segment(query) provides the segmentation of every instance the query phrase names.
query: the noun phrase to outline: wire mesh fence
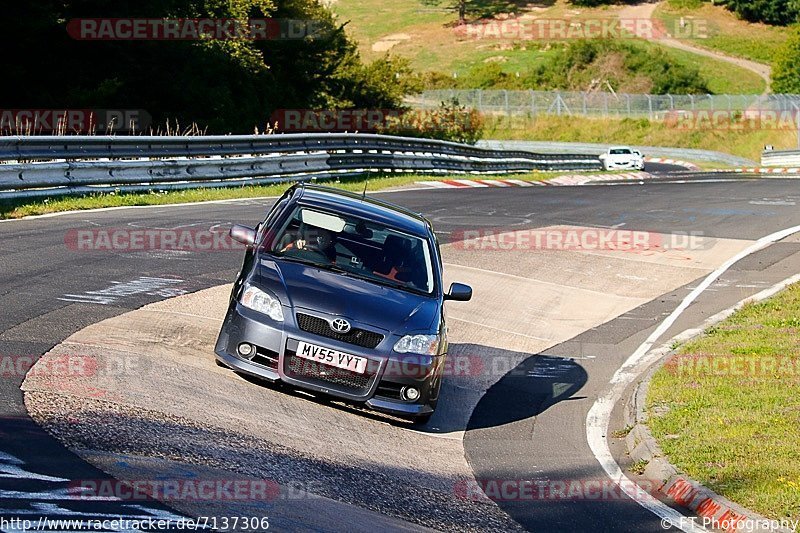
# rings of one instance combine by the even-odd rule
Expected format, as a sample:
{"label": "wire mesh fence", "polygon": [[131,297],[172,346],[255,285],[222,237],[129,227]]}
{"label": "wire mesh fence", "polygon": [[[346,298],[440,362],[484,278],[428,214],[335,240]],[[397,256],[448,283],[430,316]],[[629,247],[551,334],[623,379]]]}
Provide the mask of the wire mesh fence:
{"label": "wire mesh fence", "polygon": [[530,117],[541,115],[613,117],[648,118],[652,120],[658,120],[684,112],[709,111],[744,112],[749,110],[785,112],[800,112],[800,95],[769,94],[765,95],[684,95],[661,95],[596,92],[496,90],[473,89],[463,90],[428,90],[420,94],[408,97],[407,104],[417,109],[430,109],[455,99],[460,104],[489,115],[525,116]]}

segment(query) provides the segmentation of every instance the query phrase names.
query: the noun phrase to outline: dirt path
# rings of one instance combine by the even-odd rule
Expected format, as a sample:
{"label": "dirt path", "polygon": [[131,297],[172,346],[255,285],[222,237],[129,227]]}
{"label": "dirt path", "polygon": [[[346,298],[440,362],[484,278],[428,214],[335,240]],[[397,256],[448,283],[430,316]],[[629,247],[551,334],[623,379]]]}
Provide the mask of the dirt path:
{"label": "dirt path", "polygon": [[[768,93],[771,83],[771,66],[745,59],[731,56],[716,51],[696,46],[669,36],[650,39],[659,44],[730,63],[753,72],[765,80],[766,86],[763,94]],[[619,13],[619,19],[652,19],[655,11],[660,2],[648,2],[623,8]]]}

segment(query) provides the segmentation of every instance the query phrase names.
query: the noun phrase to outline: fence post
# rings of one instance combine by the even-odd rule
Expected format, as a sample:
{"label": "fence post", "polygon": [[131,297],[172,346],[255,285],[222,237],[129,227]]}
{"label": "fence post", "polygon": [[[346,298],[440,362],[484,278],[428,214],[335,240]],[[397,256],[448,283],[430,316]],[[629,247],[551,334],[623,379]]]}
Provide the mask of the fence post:
{"label": "fence post", "polygon": [[535,94],[535,93],[531,88],[529,91],[531,103],[531,109],[532,117],[535,117],[536,115]]}
{"label": "fence post", "polygon": [[504,90],[504,105],[506,113],[507,116],[510,117],[510,110],[509,97],[508,90]]}
{"label": "fence post", "polygon": [[691,104],[691,110],[695,111],[695,102],[694,95],[689,94],[688,96],[689,96]]}
{"label": "fence post", "polygon": [[587,93],[583,91],[582,96],[582,103],[584,117],[588,115],[587,106]]}
{"label": "fence post", "polygon": [[651,96],[647,93],[648,109],[649,119],[653,121],[653,111],[652,100]]}

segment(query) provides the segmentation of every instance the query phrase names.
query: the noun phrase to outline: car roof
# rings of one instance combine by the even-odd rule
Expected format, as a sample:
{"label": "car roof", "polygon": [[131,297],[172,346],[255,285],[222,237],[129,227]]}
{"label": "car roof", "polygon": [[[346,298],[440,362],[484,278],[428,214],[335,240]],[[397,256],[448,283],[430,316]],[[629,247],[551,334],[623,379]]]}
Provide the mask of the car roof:
{"label": "car roof", "polygon": [[621,146],[612,146],[608,149],[611,150],[618,150],[623,149],[632,151],[632,148],[628,146],[624,146],[620,145]]}
{"label": "car roof", "polygon": [[429,223],[423,216],[398,205],[335,188],[316,185],[303,184],[296,186],[302,191],[297,201],[303,205],[317,207],[360,218],[381,223],[403,232],[422,237],[427,237],[429,233]]}

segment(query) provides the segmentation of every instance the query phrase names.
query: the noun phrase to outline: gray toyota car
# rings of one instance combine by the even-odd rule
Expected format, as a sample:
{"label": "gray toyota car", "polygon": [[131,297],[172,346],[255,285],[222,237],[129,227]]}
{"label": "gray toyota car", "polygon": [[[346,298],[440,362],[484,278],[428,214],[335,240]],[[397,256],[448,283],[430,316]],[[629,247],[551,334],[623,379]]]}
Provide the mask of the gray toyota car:
{"label": "gray toyota car", "polygon": [[370,408],[424,423],[429,419],[437,404],[448,345],[443,302],[450,300],[470,301],[472,288],[455,282],[445,292],[442,282],[442,263],[437,240],[428,219],[399,206],[337,189],[310,185],[294,185],[276,203],[256,229],[237,225],[231,229],[231,237],[247,246],[243,266],[233,288],[230,303],[215,349],[218,363],[242,373],[363,404]]}

